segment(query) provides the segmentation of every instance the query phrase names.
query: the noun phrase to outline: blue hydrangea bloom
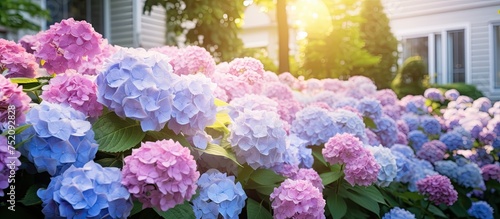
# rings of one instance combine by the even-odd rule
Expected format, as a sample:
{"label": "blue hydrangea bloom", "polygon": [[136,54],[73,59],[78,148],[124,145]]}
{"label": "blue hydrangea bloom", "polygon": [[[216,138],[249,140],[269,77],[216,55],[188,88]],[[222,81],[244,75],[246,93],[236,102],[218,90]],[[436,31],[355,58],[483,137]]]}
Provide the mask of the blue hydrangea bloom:
{"label": "blue hydrangea bloom", "polygon": [[434,163],[435,169],[436,171],[442,175],[446,176],[451,179],[451,180],[456,181],[458,174],[457,170],[458,170],[458,164],[450,160],[444,160],[442,161],[438,161]]}
{"label": "blue hydrangea bloom", "polygon": [[428,137],[422,131],[418,130],[413,130],[408,133],[408,141],[409,143],[413,148],[415,151],[419,151],[423,144],[429,141]]}
{"label": "blue hydrangea bloom", "polygon": [[392,209],[383,216],[382,219],[415,219],[415,215],[412,213],[404,209],[397,207],[396,207]]}
{"label": "blue hydrangea bloom", "polygon": [[98,101],[121,117],[128,117],[140,121],[141,126],[144,131],[154,130],[158,131],[162,129],[171,117],[172,111],[173,92],[172,85],[179,77],[173,73],[172,67],[169,63],[170,59],[165,55],[151,51],[147,52],[142,49],[121,49],[110,58],[104,71],[99,74],[96,79],[96,83],[98,87]]}
{"label": "blue hydrangea bloom", "polygon": [[380,170],[378,175],[376,184],[382,187],[387,187],[394,180],[397,175],[398,167],[395,158],[390,149],[385,147],[379,146],[368,146],[367,148],[369,149],[375,158],[377,163],[380,165]]}
{"label": "blue hydrangea bloom", "polygon": [[414,158],[411,161],[411,169],[413,170],[413,174],[411,177],[410,182],[409,180],[408,190],[412,192],[416,192],[417,188],[416,183],[420,180],[425,178],[428,176],[435,175],[439,174],[434,170],[434,168],[431,163],[425,160],[422,160]]}
{"label": "blue hydrangea bloom", "polygon": [[485,165],[494,163],[495,160],[493,156],[487,152],[487,151],[484,147],[482,148],[478,148],[476,149],[476,153],[471,155],[469,158],[472,162],[476,163],[479,167],[481,167]]}
{"label": "blue hydrangea bloom", "polygon": [[308,145],[319,145],[327,142],[329,138],[340,132],[339,131],[334,119],[329,115],[328,111],[319,107],[313,106],[308,106],[296,113],[296,119],[292,122],[291,133],[295,134],[300,138],[306,140]]}
{"label": "blue hydrangea bloom", "polygon": [[288,157],[286,154],[285,157],[285,163],[286,163],[297,166],[303,168],[312,168],[312,165],[314,161],[314,159],[312,155],[312,150],[309,148],[307,148],[307,141],[304,140],[300,138],[293,134],[287,136],[287,151]]}
{"label": "blue hydrangea bloom", "polygon": [[465,187],[470,188],[478,188],[484,183],[480,168],[474,163],[467,163],[467,164],[460,166],[459,167],[456,172],[457,172],[457,177],[456,179],[457,183]]}
{"label": "blue hydrangea bloom", "polygon": [[437,119],[431,116],[422,116],[420,119],[420,125],[425,133],[431,135],[437,135],[441,133],[441,125]]}
{"label": "blue hydrangea bloom", "polygon": [[417,95],[419,96],[413,96],[410,101],[407,102],[406,107],[406,111],[409,112],[421,115],[426,114],[428,113],[428,109],[426,105],[425,104],[426,99],[421,95]]}
{"label": "blue hydrangea bloom", "polygon": [[247,197],[240,182],[235,183],[235,176],[227,176],[226,173],[222,173],[215,169],[211,169],[201,175],[198,181],[199,191],[199,196],[193,200],[193,208],[196,218],[211,219],[216,219],[220,216],[225,219],[233,218],[236,219],[239,215],[245,205],[245,201]]}
{"label": "blue hydrangea bloom", "polygon": [[[363,142],[367,142],[367,138],[365,132],[365,125],[362,119],[358,115],[353,112],[346,110],[342,109],[338,109],[333,112],[330,112],[329,114],[333,120],[338,131],[337,133],[349,133],[353,135],[359,139]],[[324,143],[327,141],[323,142]]]}
{"label": "blue hydrangea bloom", "polygon": [[283,162],[285,150],[286,150],[286,133],[283,127],[283,125],[277,113],[261,110],[256,110],[252,111],[245,111],[238,116],[229,127],[231,133],[228,139],[234,150],[240,163],[246,163],[254,169],[262,167],[269,168]]}
{"label": "blue hydrangea bloom", "polygon": [[[193,135],[198,132],[204,130],[206,126],[211,124],[215,121],[217,110],[214,100],[215,100],[213,93],[216,85],[210,81],[211,80],[202,74],[197,74],[193,75],[184,75],[180,77],[180,80],[176,81],[173,85],[174,96],[172,106],[172,119],[169,120],[168,127],[177,134],[181,132],[187,135]],[[206,148],[206,143],[202,148]]]}
{"label": "blue hydrangea bloom", "polygon": [[406,114],[401,117],[401,119],[407,124],[409,131],[417,130],[419,126],[419,120],[418,116],[417,116],[413,114]]}
{"label": "blue hydrangea bloom", "polygon": [[448,132],[440,136],[439,140],[443,142],[448,148],[451,151],[459,149],[471,149],[473,145],[473,142],[472,142],[470,133],[461,127],[455,127],[452,131],[448,131]]}
{"label": "blue hydrangea bloom", "polygon": [[63,168],[67,168],[72,164],[77,167],[81,167],[89,161],[94,159],[98,149],[98,145],[94,138],[94,134],[90,122],[86,121],[84,114],[68,106],[43,101],[41,104],[34,107],[27,113],[26,123],[33,125],[20,134],[16,140],[20,142],[24,141],[20,149],[21,153],[34,163],[39,173],[46,171],[52,176],[57,175]]}
{"label": "blue hydrangea bloom", "polygon": [[382,107],[379,101],[373,98],[369,98],[365,97],[359,101],[358,106],[357,104],[357,109],[363,116],[371,118],[371,119],[375,120],[379,119],[382,115]]}
{"label": "blue hydrangea bloom", "polygon": [[375,134],[379,137],[380,141],[383,146],[390,147],[396,143],[397,139],[397,125],[395,121],[391,118],[385,115],[380,118],[376,120],[374,120],[376,127],[377,128],[373,130]]}
{"label": "blue hydrangea bloom", "polygon": [[469,216],[479,219],[493,219],[493,209],[487,202],[483,201],[475,201],[477,202],[473,202],[471,206],[468,210],[467,213],[468,211]]}
{"label": "blue hydrangea bloom", "polygon": [[392,151],[391,149],[392,154],[393,154],[396,161],[397,169],[397,174],[394,180],[395,181],[405,183],[409,182],[411,178],[413,170],[411,168],[411,160],[401,153],[397,151]]}
{"label": "blue hydrangea bloom", "polygon": [[407,158],[409,159],[415,157],[415,154],[413,150],[410,146],[406,145],[399,144],[395,144],[390,148],[392,152],[398,152],[402,154]]}
{"label": "blue hydrangea bloom", "polygon": [[348,106],[356,109],[357,107],[358,101],[357,99],[352,97],[345,96],[337,100],[334,104],[333,108],[336,109]]}
{"label": "blue hydrangea bloom", "polygon": [[120,169],[112,167],[103,167],[92,161],[90,161],[82,167],[76,167],[72,165],[60,175],[52,178],[47,188],[38,190],[37,195],[42,199],[42,211],[46,218],[95,218],[95,219],[108,217],[113,218],[127,218],[133,206],[132,200],[129,192],[121,183],[122,176]]}

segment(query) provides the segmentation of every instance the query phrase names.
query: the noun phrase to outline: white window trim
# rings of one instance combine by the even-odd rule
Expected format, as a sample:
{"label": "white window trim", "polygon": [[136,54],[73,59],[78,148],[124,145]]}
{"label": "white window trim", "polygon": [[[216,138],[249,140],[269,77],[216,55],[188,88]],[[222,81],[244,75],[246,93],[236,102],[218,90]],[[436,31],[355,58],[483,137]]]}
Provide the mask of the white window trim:
{"label": "white window trim", "polygon": [[[488,26],[489,34],[488,33],[489,39],[489,57],[490,77],[490,92],[500,93],[500,86],[499,88],[495,88],[495,60],[494,43],[494,39],[495,35],[494,31],[494,27],[497,26],[500,28],[500,20],[496,20],[498,21],[493,21],[489,22]],[[499,52],[499,58],[500,56],[500,50]]]}
{"label": "white window trim", "polygon": [[[413,28],[401,31],[396,32],[394,33],[399,39],[404,40],[410,38],[424,37],[428,37],[429,60],[431,56],[435,58],[435,55],[433,54],[435,51],[433,47],[435,42],[435,37],[431,41],[430,35],[441,34],[442,60],[441,70],[442,69],[441,81],[435,81],[435,83],[441,84],[445,84],[449,83],[448,70],[448,64],[447,60],[448,56],[448,31],[459,30],[464,30],[465,52],[465,84],[471,84],[471,27],[470,23],[456,23],[454,24],[450,24],[434,26],[430,26],[421,28]],[[429,61],[428,71],[429,69],[429,76],[434,76],[437,71],[437,67],[434,61]],[[404,60],[400,60],[401,64]],[[430,66],[432,62],[434,66]]]}

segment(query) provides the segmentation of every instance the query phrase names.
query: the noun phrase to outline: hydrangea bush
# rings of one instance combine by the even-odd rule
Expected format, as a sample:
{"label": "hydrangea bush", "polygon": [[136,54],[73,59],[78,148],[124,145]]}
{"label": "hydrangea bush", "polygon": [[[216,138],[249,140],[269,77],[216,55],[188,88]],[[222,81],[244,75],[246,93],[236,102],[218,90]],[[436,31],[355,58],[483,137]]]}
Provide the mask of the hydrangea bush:
{"label": "hydrangea bush", "polygon": [[47,30],[23,39],[19,42],[0,40],[0,200],[0,215],[15,218],[347,218],[499,218],[500,172],[500,104],[486,98],[474,100],[454,90],[429,89],[420,94],[400,98],[390,89],[379,90],[371,80],[362,76],[354,76],[345,80],[296,77],[289,73],[276,74],[265,70],[260,60],[247,57],[217,63],[207,50],[196,46],[178,47],[166,46],[152,49],[126,48],[111,45],[86,22],[67,19],[53,25]]}

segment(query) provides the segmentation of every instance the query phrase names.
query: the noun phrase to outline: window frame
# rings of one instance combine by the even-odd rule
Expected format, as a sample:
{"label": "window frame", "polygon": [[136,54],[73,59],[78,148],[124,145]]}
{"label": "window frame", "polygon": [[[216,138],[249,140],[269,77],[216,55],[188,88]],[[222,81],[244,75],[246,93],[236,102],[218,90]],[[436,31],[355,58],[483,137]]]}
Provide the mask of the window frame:
{"label": "window frame", "polygon": [[[500,20],[498,21],[494,21],[489,23],[489,45],[490,50],[489,53],[490,61],[489,59],[490,65],[490,78],[492,83],[490,85],[490,91],[495,92],[500,92],[500,83],[497,87],[496,82],[497,79],[496,72],[500,72],[500,61],[498,61],[500,58],[500,48],[497,52],[495,49],[496,47],[500,47]],[[498,33],[495,32],[495,28],[497,28]],[[499,33],[499,36],[495,35]],[[498,42],[496,42],[496,39],[498,39]]]}

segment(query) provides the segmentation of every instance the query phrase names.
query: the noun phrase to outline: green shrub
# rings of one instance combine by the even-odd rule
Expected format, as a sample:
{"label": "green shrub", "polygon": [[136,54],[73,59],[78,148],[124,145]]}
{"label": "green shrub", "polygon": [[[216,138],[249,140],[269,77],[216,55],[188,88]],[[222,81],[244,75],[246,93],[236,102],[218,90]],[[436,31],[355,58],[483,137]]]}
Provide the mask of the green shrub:
{"label": "green shrub", "polygon": [[429,86],[431,87],[438,88],[443,90],[443,92],[447,90],[454,89],[455,89],[462,95],[468,96],[474,99],[477,99],[481,97],[484,97],[484,95],[481,91],[477,89],[475,85],[473,85],[462,83],[453,83],[449,84],[433,84]]}
{"label": "green shrub", "polygon": [[391,87],[400,98],[410,94],[414,95],[421,94],[425,91],[427,82],[427,73],[426,66],[420,56],[413,56],[406,59],[396,76],[392,82]]}

